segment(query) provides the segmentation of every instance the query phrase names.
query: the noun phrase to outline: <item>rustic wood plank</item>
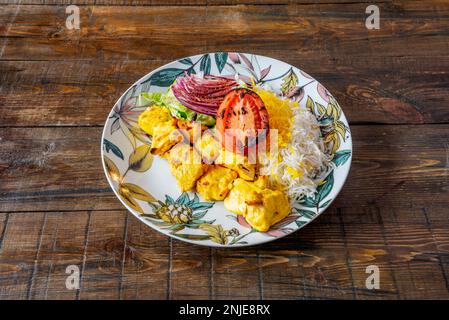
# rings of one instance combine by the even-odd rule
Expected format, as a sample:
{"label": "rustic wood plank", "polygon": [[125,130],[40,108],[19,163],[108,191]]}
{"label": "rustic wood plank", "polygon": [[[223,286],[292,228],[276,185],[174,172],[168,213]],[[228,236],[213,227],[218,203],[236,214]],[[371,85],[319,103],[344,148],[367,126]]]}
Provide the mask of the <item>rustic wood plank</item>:
{"label": "rustic wood plank", "polygon": [[66,286],[66,268],[70,265],[76,265],[81,271],[82,267],[80,263],[83,259],[83,252],[85,240],[84,230],[89,220],[89,212],[80,212],[75,215],[70,212],[52,212],[46,214],[46,221],[45,226],[42,231],[42,239],[36,265],[36,272],[33,274],[32,285],[30,289],[30,298],[39,300],[44,299],[75,299],[77,296],[77,290],[69,290]]}
{"label": "rustic wood plank", "polygon": [[101,296],[104,299],[118,299],[120,295],[121,274],[123,254],[125,245],[124,238],[126,212],[120,211],[110,211],[106,212],[98,211],[91,212],[91,220],[89,229],[87,234],[85,260],[81,279],[79,299],[94,299]]}
{"label": "rustic wood plank", "polygon": [[40,241],[45,220],[45,213],[26,213],[22,214],[9,215],[8,222],[4,234],[0,253],[1,259],[0,264],[2,272],[0,274],[0,299],[28,299],[32,283],[32,278],[35,271],[37,261],[36,258],[39,252]]}
{"label": "rustic wood plank", "polygon": [[[0,4],[40,5],[92,5],[99,6],[103,5],[114,6],[167,6],[171,5],[176,6],[187,6],[206,5],[210,6],[219,5],[237,5],[248,4],[257,5],[290,4],[309,4],[318,2],[322,4],[333,3],[340,3],[344,4],[351,3],[358,3],[371,2],[371,0],[326,0],[322,1],[310,0],[245,0],[243,1],[233,0],[157,0],[80,0],[70,1],[72,0],[0,0]],[[385,2],[391,2],[391,0],[381,0],[376,3]]]}
{"label": "rustic wood plank", "polygon": [[[0,61],[0,126],[50,126],[103,125],[107,115],[115,102],[130,85],[146,73],[170,61],[125,61],[116,63],[93,61]],[[449,56],[431,60],[426,57],[374,57],[362,58],[355,61],[349,57],[322,60],[320,56],[305,57],[282,54],[274,57],[304,68],[308,72],[312,74],[336,96],[351,124],[358,123],[434,123],[449,122],[449,110],[446,106],[449,100],[449,93],[445,89],[449,84]]]}
{"label": "rustic wood plank", "polygon": [[[340,222],[345,230],[345,238],[348,245],[348,251],[351,264],[352,274],[355,290],[355,297],[359,299],[399,299],[398,292],[397,282],[391,262],[392,254],[389,250],[388,245],[382,235],[383,227],[372,207],[362,208],[353,207],[355,208],[346,208],[340,211],[341,218]],[[370,275],[366,273],[367,267],[373,265],[378,267],[380,271],[380,290],[371,290],[366,288],[366,278]],[[390,212],[387,208],[383,210]]]}
{"label": "rustic wood plank", "polygon": [[[232,250],[214,250],[213,257],[212,283],[209,279],[209,268],[212,261],[207,248],[188,245],[173,239],[174,262],[171,271],[172,298],[205,298],[212,284],[214,298],[231,299],[240,298],[291,299],[346,299],[355,297],[367,299],[390,298],[448,298],[448,293],[442,271],[438,265],[437,257],[446,257],[449,241],[448,224],[422,224],[423,213],[415,210],[364,207],[352,208],[330,210],[304,229],[287,237],[260,247]],[[95,211],[89,219],[89,212],[11,213],[0,254],[2,298],[25,298],[28,294],[31,279],[31,298],[74,298],[74,292],[65,290],[65,267],[69,264],[79,265],[83,270],[80,298],[164,298],[167,290],[168,242],[166,237],[150,229],[130,215],[127,234],[123,233],[126,219],[124,211],[109,212]],[[381,273],[381,290],[365,289],[366,267],[373,264],[379,266]],[[443,210],[432,207],[430,216],[444,216]],[[181,290],[181,284],[195,288]],[[34,266],[38,266],[32,277]],[[41,248],[37,251],[39,239]],[[75,223],[63,223],[69,220]]]}
{"label": "rustic wood plank", "polygon": [[[162,244],[167,243],[167,238],[144,225],[135,218],[131,216],[126,243],[123,234],[125,210],[112,212],[85,212],[11,213],[0,256],[0,264],[2,272],[0,279],[1,287],[0,296],[5,299],[20,298],[43,299],[88,299],[97,297],[106,298],[118,298],[120,293],[120,298],[131,299],[166,298],[166,279],[168,259],[166,249]],[[68,290],[65,285],[67,275],[65,271],[68,265],[77,265],[81,271],[81,290]],[[3,229],[6,213],[1,213],[0,218],[0,232]],[[123,264],[126,270],[120,270]]]}
{"label": "rustic wood plank", "polygon": [[[275,299],[280,297],[293,299],[304,298],[319,298],[398,299],[416,299],[420,298],[447,299],[449,295],[447,287],[447,260],[447,247],[442,249],[449,239],[446,225],[427,225],[420,220],[425,219],[420,208],[412,210],[398,208],[350,207],[337,210],[329,210],[316,221],[304,229],[285,238],[263,246],[266,256],[262,263],[270,267],[264,266],[264,280],[265,296]],[[370,290],[365,287],[365,282],[368,275],[365,269],[370,265],[377,265],[380,270],[380,290]],[[344,241],[346,244],[349,260],[345,261]],[[341,228],[345,229],[343,236],[337,231]],[[396,223],[384,222],[381,217],[385,217],[385,222],[393,219]]]}
{"label": "rustic wood plank", "polygon": [[[86,128],[62,130],[49,128],[43,129],[35,129],[15,129],[11,131],[8,129],[1,132],[2,150],[0,157],[0,166],[2,173],[2,183],[5,187],[0,193],[1,211],[15,211],[42,210],[49,210],[58,202],[58,210],[68,211],[79,210],[106,209],[122,209],[115,201],[102,172],[99,152],[101,128]],[[36,199],[42,199],[45,203],[37,205]],[[8,205],[4,202],[8,197],[11,201]],[[108,201],[111,205],[104,206]],[[7,180],[10,185],[6,188]],[[99,207],[99,203],[104,203]],[[77,166],[81,171],[77,170]]]}
{"label": "rustic wood plank", "polygon": [[[81,6],[81,30],[70,31],[65,28],[66,13],[61,6],[22,6],[11,27],[0,26],[0,34],[4,34],[8,42],[1,59],[27,60],[108,59],[172,59],[211,50],[232,51],[242,50],[271,55],[287,51],[299,55],[320,55],[323,60],[346,56],[356,57],[379,56],[426,56],[447,56],[448,37],[445,31],[448,27],[449,4],[442,1],[430,6],[420,1],[379,4],[382,14],[382,28],[378,30],[366,30],[364,23],[366,3],[344,4],[319,4],[268,6],[239,6],[239,15],[235,15],[235,6],[187,7],[125,7]],[[7,21],[16,6],[8,6],[0,14],[0,20]],[[266,42],[271,44],[267,49]],[[413,42],[413,50],[409,49]]]}
{"label": "rustic wood plank", "polygon": [[[448,251],[437,247],[438,243],[444,243],[448,241],[449,237],[448,224],[437,224],[438,229],[444,228],[443,233],[440,233],[440,238],[438,242],[433,232],[433,226],[427,221],[426,212],[420,208],[416,208],[416,215],[425,218],[425,224],[420,221],[407,224],[383,221],[383,217],[388,214],[388,210],[379,211],[380,218],[383,223],[384,227],[385,240],[388,245],[389,250],[395,254],[392,260],[393,271],[396,277],[401,298],[408,299],[426,298],[429,299],[448,299],[449,295],[448,286],[445,269],[442,264],[440,257],[447,255]],[[400,217],[397,219],[403,221],[410,216],[410,209],[406,210],[402,209],[395,209],[394,214]]]}
{"label": "rustic wood plank", "polygon": [[210,248],[207,247],[197,246],[192,251],[192,245],[184,242],[172,240],[172,245],[171,249],[172,255],[170,285],[170,293],[168,298],[177,300],[182,299],[206,299],[210,298],[211,285],[210,273],[211,271]]}
{"label": "rustic wood plank", "polygon": [[169,239],[165,236],[153,230],[145,225],[130,213],[127,213],[128,225],[126,234],[125,251],[121,261],[123,266],[120,293],[120,299],[165,299],[167,295],[169,271]]}
{"label": "rustic wood plank", "polygon": [[[168,6],[166,5],[184,6],[205,5],[209,2],[205,0],[175,0],[177,1],[169,0],[164,1],[160,0],[132,0],[128,1],[124,0],[76,0],[74,1],[66,0],[0,0],[0,4],[4,4],[37,5],[55,6],[68,5],[76,5],[81,6],[88,5],[103,6],[101,5],[114,6],[154,6],[161,5]],[[281,3],[285,3],[285,0],[276,0]]]}
{"label": "rustic wood plank", "polygon": [[[318,78],[336,95],[352,123],[378,122],[383,123],[420,123],[449,122],[448,110],[445,106],[449,100],[446,88],[449,84],[447,46],[436,42],[430,46],[427,39],[424,54],[416,48],[411,51],[398,43],[404,41],[416,43],[408,33],[425,38],[431,35],[438,37],[445,35],[437,28],[446,29],[449,9],[440,1],[431,7],[414,1],[403,4],[390,5],[381,13],[392,24],[373,34],[359,35],[350,41],[351,47],[358,47],[354,43],[360,42],[366,47],[357,50],[366,54],[349,54],[332,49],[340,44],[322,43],[315,52],[291,51],[291,32],[304,32],[310,28],[299,28],[301,21],[296,24],[287,23],[298,20],[290,16],[300,11],[302,16],[319,19],[318,26],[335,12],[336,19],[360,19],[354,12],[355,7],[340,6],[338,10],[331,6],[306,5],[304,9],[290,8],[279,12],[269,6],[260,8],[241,7],[242,20],[252,22],[243,29],[253,40],[258,38],[250,32],[259,32],[266,27],[267,16],[274,17],[274,21],[285,19],[285,25],[293,29],[284,31],[289,38],[288,44],[257,48],[251,51],[275,57],[301,67]],[[190,52],[165,48],[164,55],[154,56],[154,46],[138,43],[139,48],[130,53],[121,51],[117,55],[118,63],[92,61],[60,61],[56,62],[36,61],[3,61],[0,65],[1,75],[0,98],[2,126],[45,125],[102,125],[105,116],[115,101],[128,86],[145,73],[168,61],[186,54],[199,53],[198,48]],[[184,30],[182,23],[191,24],[189,13],[182,8],[145,8],[142,18],[145,22],[138,19],[130,34],[127,15],[134,15],[134,8],[117,8],[96,9],[89,27],[94,34],[82,34],[78,41],[84,37],[95,39],[95,46],[106,40],[117,41],[118,33],[124,33],[120,41],[133,41],[135,35],[142,39],[163,21],[169,29]],[[45,37],[45,47],[53,39],[46,36],[56,31],[42,29],[61,27],[59,11],[55,8],[39,7],[25,8],[23,12],[8,7],[2,14],[4,19],[13,23],[0,27],[12,37],[5,37],[5,48],[13,47],[12,41]],[[345,29],[346,24],[338,20],[338,28],[323,26],[313,38],[333,41],[339,37],[351,36],[352,32]],[[390,48],[375,49],[371,46],[371,42],[385,42],[383,37],[398,38],[394,44],[409,51],[398,56],[391,55]],[[219,19],[234,12],[231,6],[210,11],[206,15],[217,15]],[[185,41],[186,36],[171,32],[164,43]],[[157,59],[141,61],[129,61],[135,52],[147,54],[137,59]],[[202,31],[207,42],[215,41],[223,36],[207,39],[211,29],[208,23],[207,30]],[[122,28],[105,29],[97,24],[107,25],[119,25],[127,24]],[[437,56],[436,48],[445,49],[438,59],[428,59],[428,55]],[[69,45],[63,50],[74,50],[83,46]],[[68,58],[80,59],[84,55],[70,56],[64,55],[64,60]],[[195,7],[187,9],[197,13],[205,8]],[[331,29],[339,32],[337,36],[327,34]],[[174,15],[182,15],[173,25]],[[25,51],[22,47],[15,58]],[[33,32],[33,22],[39,30]],[[438,17],[434,16],[434,10],[438,10]],[[43,10],[42,14],[36,15],[36,11]],[[381,32],[395,33],[387,36]],[[279,50],[288,45],[288,50]],[[49,24],[46,14],[51,16]],[[26,60],[33,56],[26,54]],[[367,35],[371,41],[365,41]]]}
{"label": "rustic wood plank", "polygon": [[[436,126],[354,126],[352,130],[354,138],[354,155],[353,166],[348,178],[348,182],[335,202],[335,207],[343,207],[358,205],[397,206],[400,202],[402,207],[421,207],[429,205],[429,194],[433,194],[431,200],[435,206],[445,205],[449,193],[447,175],[449,170],[447,156],[447,141],[446,124]],[[426,183],[438,176],[432,186]],[[416,193],[420,189],[421,198]]]}
{"label": "rustic wood plank", "polygon": [[351,276],[351,267],[347,262],[347,250],[345,246],[345,238],[335,209],[326,211],[326,216],[299,232],[278,241],[266,244],[260,247],[263,278],[264,298],[269,299],[323,299],[350,299],[355,297],[353,290],[354,285]]}
{"label": "rustic wood plank", "polygon": [[139,78],[151,70],[160,66],[161,62],[155,61],[149,61],[133,63],[125,62],[113,64],[104,62],[66,62],[29,61],[25,62],[0,62],[0,114],[2,118],[1,125],[23,126],[56,125],[102,125],[115,102],[128,87]]}
{"label": "rustic wood plank", "polygon": [[212,271],[212,285],[213,297],[217,299],[261,299],[263,296],[263,292],[261,289],[261,284],[259,272],[260,261],[257,252],[257,248],[250,248],[246,249],[235,249],[215,250],[213,255],[214,267]]}
{"label": "rustic wood plank", "polygon": [[[0,216],[0,253],[1,255],[3,245],[3,241],[5,237],[7,225],[8,225],[9,217],[9,213],[1,213]],[[0,262],[2,273],[6,269],[4,264]],[[0,280],[0,283],[3,283],[4,281],[5,280]],[[0,279],[2,279],[1,276]]]}
{"label": "rustic wood plank", "polygon": [[434,208],[436,207],[423,208],[426,219],[426,224],[431,235],[436,248],[438,254],[437,259],[439,263],[443,277],[445,282],[446,288],[449,292],[449,256],[447,253],[449,250],[449,238],[448,234],[449,226],[449,218],[447,214],[447,207]]}
{"label": "rustic wood plank", "polygon": [[[112,193],[102,171],[99,146],[102,128],[0,128],[0,135],[2,146],[0,153],[0,169],[2,173],[2,182],[0,186],[0,212],[14,211],[55,210],[69,211],[78,210],[120,210],[122,206]],[[346,184],[334,203],[335,207],[361,206],[372,205],[380,207],[427,207],[431,199],[433,206],[443,206],[447,205],[448,188],[447,143],[449,136],[449,125],[433,125],[411,126],[404,125],[378,126],[362,126],[352,126],[352,132],[354,139],[354,156],[353,165]]]}
{"label": "rustic wood plank", "polygon": [[[384,208],[370,207],[365,209],[357,208],[345,209],[342,215],[345,222],[345,227],[348,231],[346,235],[348,240],[352,244],[351,253],[357,261],[364,262],[366,266],[360,265],[359,276],[363,274],[367,265],[372,264],[376,265],[380,268],[381,276],[381,289],[397,294],[397,298],[406,299],[447,299],[449,295],[447,284],[446,272],[447,264],[442,263],[441,258],[447,256],[447,249],[436,249],[440,244],[444,244],[449,238],[447,230],[447,223],[440,220],[435,224],[429,221],[423,208]],[[434,207],[426,209],[432,216],[443,217],[442,208]],[[370,297],[376,297],[376,291],[364,290],[362,294],[369,294]],[[359,287],[364,287],[365,278],[359,277]],[[441,234],[441,238],[436,238],[437,230],[444,230]],[[376,243],[376,235],[381,243]],[[365,299],[364,295],[359,295]]]}
{"label": "rustic wood plank", "polygon": [[[424,256],[436,255],[424,246],[390,247],[389,242],[385,243],[382,234],[383,225],[371,208],[344,208],[337,214],[335,210],[331,210],[305,229],[290,236],[262,247],[262,260],[264,297],[273,299],[281,297],[294,299],[303,298],[353,298],[376,299],[414,297],[424,297],[445,298],[448,294],[441,277],[441,272],[434,268],[433,259],[421,260]],[[255,281],[241,288],[255,293],[259,285],[255,279],[259,265],[254,263],[255,248],[236,260],[232,251],[233,260],[223,250],[219,250],[222,259],[215,259],[215,276],[222,267],[229,272],[220,280],[221,290],[230,295],[238,291],[231,288],[239,282],[233,282],[235,274],[244,271]],[[381,290],[369,290],[365,288],[366,267],[372,264],[379,266],[381,273]],[[411,211],[382,209],[381,213],[387,217],[402,215],[401,221],[404,230],[414,230],[417,225],[416,220],[406,221]],[[387,237],[395,241],[403,241],[404,234],[387,233]],[[345,257],[345,238],[350,259],[348,264]],[[429,275],[410,282],[411,277],[415,277],[421,273]],[[405,262],[403,257],[418,256],[422,258],[409,260]],[[417,237],[417,244],[424,240],[421,231]],[[413,216],[419,216],[419,212],[413,212]],[[343,237],[341,234],[343,226],[345,231]],[[360,220],[355,223],[356,216]],[[229,268],[229,260],[233,268]],[[422,268],[430,268],[423,272]],[[225,293],[221,298],[227,298]],[[437,271],[436,275],[430,274]],[[422,291],[428,289],[428,293]]]}
{"label": "rustic wood plank", "polygon": [[0,213],[0,249],[1,251],[3,241],[4,239],[7,226],[9,218],[9,214],[7,213]]}

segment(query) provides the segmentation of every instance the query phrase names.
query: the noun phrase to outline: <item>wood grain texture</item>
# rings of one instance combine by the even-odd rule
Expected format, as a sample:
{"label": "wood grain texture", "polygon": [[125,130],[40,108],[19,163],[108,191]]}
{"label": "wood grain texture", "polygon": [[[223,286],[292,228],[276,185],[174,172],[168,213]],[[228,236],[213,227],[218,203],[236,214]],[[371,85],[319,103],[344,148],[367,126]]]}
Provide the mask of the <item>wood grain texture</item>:
{"label": "wood grain texture", "polygon": [[[220,250],[197,247],[171,240],[149,229],[131,216],[125,217],[122,211],[96,211],[105,209],[118,210],[122,208],[109,189],[100,170],[99,139],[101,128],[4,128],[0,131],[4,147],[1,152],[2,166],[2,212],[9,217],[3,243],[20,245],[20,251],[1,250],[0,260],[7,270],[18,270],[13,261],[29,261],[17,280],[10,285],[11,272],[4,275],[5,288],[22,288],[27,293],[15,295],[8,291],[8,297],[39,298],[133,298],[182,299],[213,298],[274,299],[281,295],[287,299],[310,298],[374,299],[381,298],[447,298],[447,272],[449,265],[446,256],[449,249],[449,220],[445,207],[448,197],[446,145],[448,125],[406,126],[383,126],[361,125],[352,127],[355,157],[352,170],[346,186],[333,205],[318,221],[294,235],[259,248],[239,250]],[[80,293],[64,292],[65,266],[72,263],[83,266],[83,288]],[[381,268],[382,291],[372,291],[364,288],[366,266],[374,264]],[[14,233],[33,221],[36,225],[22,238]],[[64,210],[53,213],[10,213],[15,210]],[[85,154],[83,165],[74,160],[79,153]],[[59,231],[62,221],[77,221]],[[19,172],[28,179],[17,179]],[[432,207],[422,209],[429,204],[429,193]],[[65,245],[58,249],[59,240]],[[63,240],[70,234],[70,241]]]}
{"label": "wood grain texture", "polygon": [[[56,128],[0,128],[0,137],[3,145],[0,151],[0,167],[2,178],[0,189],[0,211],[61,210],[117,210],[122,208],[120,201],[116,200],[106,181],[101,165],[100,150],[101,128],[82,127],[74,128],[54,127]],[[449,138],[449,124],[416,126],[400,125],[381,126],[365,125],[352,127],[354,158],[346,186],[334,202],[336,207],[372,205],[386,207],[426,207],[429,203],[429,194],[432,206],[446,206],[449,193],[447,142]]]}
{"label": "wood grain texture", "polygon": [[93,299],[101,295],[104,299],[118,299],[120,296],[120,288],[121,284],[123,253],[127,250],[124,242],[126,214],[124,211],[119,213],[111,211],[107,212],[96,211],[90,213],[90,219],[87,228],[87,235],[85,241],[85,249],[83,253],[83,261],[79,295],[77,296],[81,299]]}
{"label": "wood grain texture", "polygon": [[65,26],[65,6],[21,6],[19,10],[14,6],[7,6],[0,14],[0,20],[8,22],[0,27],[0,31],[9,42],[1,58],[7,60],[89,60],[93,59],[118,60],[136,59],[155,60],[172,59],[213,50],[230,51],[240,50],[272,56],[287,52],[291,55],[306,55],[320,54],[322,60],[350,56],[354,59],[371,56],[428,56],[430,40],[433,45],[432,56],[446,56],[448,47],[447,36],[449,5],[444,1],[436,2],[432,7],[421,1],[379,3],[382,14],[382,29],[368,31],[364,24],[366,3],[342,4],[281,5],[259,6],[243,5],[238,7],[237,15],[235,6],[215,6],[167,7],[161,6],[133,7],[81,6],[81,30],[68,30]]}
{"label": "wood grain texture", "polygon": [[125,230],[125,238],[124,249],[122,257],[122,263],[120,291],[120,299],[167,299],[169,288],[171,287],[170,262],[170,240],[165,236],[149,228],[129,213],[128,212]]}
{"label": "wood grain texture", "polygon": [[[438,263],[448,255],[448,248],[436,248],[435,243],[449,243],[448,226],[436,236],[433,231],[435,225],[431,221],[428,226],[422,224],[422,209],[413,210],[414,219],[409,219],[410,211],[367,207],[361,208],[330,209],[316,221],[301,231],[264,246],[245,249],[215,250],[213,260],[209,260],[210,249],[199,246],[190,246],[172,239],[172,261],[169,256],[168,239],[140,223],[135,217],[122,211],[9,213],[8,234],[0,255],[2,298],[28,298],[21,295],[23,290],[32,299],[90,298],[159,299],[172,298],[263,299],[340,299],[361,298],[368,299],[427,298],[448,299],[449,295],[443,273],[449,266],[446,262]],[[78,266],[82,272],[81,290],[66,290],[65,285],[65,267],[72,264]],[[379,266],[381,273],[381,290],[365,289],[366,267],[373,264]],[[401,220],[401,228],[389,229],[388,222],[382,231],[378,221],[384,216]],[[67,219],[74,220],[75,224],[63,224]],[[31,228],[30,221],[41,222]],[[27,230],[25,234],[17,230]]]}
{"label": "wood grain texture", "polygon": [[[376,1],[381,13],[381,29],[368,31],[364,26],[366,6],[372,1],[348,0],[300,1],[280,0],[183,0],[179,1],[141,0],[0,0],[0,205],[0,299],[423,299],[449,299],[449,116],[449,34],[449,3],[443,0],[421,1]],[[132,83],[155,68],[179,57],[211,51],[242,51],[271,56],[302,68],[320,81],[336,96],[350,121],[354,147],[353,164],[344,189],[326,212],[301,231],[263,246],[230,250],[210,249],[170,239],[147,227],[123,208],[110,189],[102,171],[100,155],[102,126],[113,104]],[[81,5],[81,30],[69,31],[65,26],[67,4]],[[80,290],[68,290],[65,285],[68,265],[79,266],[81,279]],[[380,267],[380,290],[368,290],[365,285],[369,264]]]}
{"label": "wood grain texture", "polygon": [[106,114],[125,89],[146,73],[174,59],[209,51],[246,51],[277,58],[302,68],[327,86],[344,108],[351,123],[449,123],[448,98],[448,49],[449,5],[444,1],[434,1],[432,7],[421,1],[379,3],[382,14],[382,26],[380,30],[367,30],[364,25],[366,3],[338,3],[255,6],[247,5],[236,6],[203,6],[171,7],[159,6],[137,7],[81,6],[81,30],[70,31],[65,28],[65,6],[7,6],[0,13],[0,33],[3,43],[0,59],[0,113],[2,126],[57,125],[102,125]]}
{"label": "wood grain texture", "polygon": [[[77,265],[83,274],[82,264],[86,239],[86,234],[82,231],[87,228],[87,224],[89,223],[90,213],[86,212],[79,213],[75,220],[70,212],[61,213],[57,212],[44,213],[45,217],[45,223],[42,228],[40,238],[40,245],[36,257],[34,271],[31,281],[28,295],[28,299],[75,299],[77,296],[77,290],[67,290],[66,285],[66,279],[69,274],[65,273],[68,265]],[[16,238],[20,241],[20,237]]]}
{"label": "wood grain texture", "polygon": [[42,239],[42,230],[46,221],[45,217],[45,213],[31,213],[33,214],[13,215],[9,215],[4,228],[4,237],[1,244],[1,275],[0,296],[2,299],[28,299],[30,296],[30,292],[33,282],[33,278],[36,273],[37,267],[37,259]]}
{"label": "wood grain texture", "polygon": [[[0,4],[38,5],[80,5],[113,6],[204,6],[241,5],[245,4],[256,5],[271,5],[275,4],[279,5],[300,4],[313,4],[318,2],[315,0],[236,0],[77,0],[73,1],[65,0],[0,0]],[[323,4],[327,3],[336,4],[361,3],[370,3],[370,0],[328,0],[319,2]],[[381,0],[376,3],[391,2],[391,0]]]}
{"label": "wood grain texture", "polygon": [[[144,60],[146,61],[122,61],[114,63],[101,61],[0,61],[0,126],[85,126],[89,125],[102,126],[109,112],[116,101],[128,87],[146,73],[170,61],[158,61]],[[449,123],[449,93],[446,89],[449,85],[449,57],[434,59],[410,57],[371,57],[354,60],[348,57],[322,61],[322,56],[294,57],[286,53],[273,56],[301,67],[312,74],[334,94],[343,108],[350,123],[386,123],[390,124],[409,123]]]}

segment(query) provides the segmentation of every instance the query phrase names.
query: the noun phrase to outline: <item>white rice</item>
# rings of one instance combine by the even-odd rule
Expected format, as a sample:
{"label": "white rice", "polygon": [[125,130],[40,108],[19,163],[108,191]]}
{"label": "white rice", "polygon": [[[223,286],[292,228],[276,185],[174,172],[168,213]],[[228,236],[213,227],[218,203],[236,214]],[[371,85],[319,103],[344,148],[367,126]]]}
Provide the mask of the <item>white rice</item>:
{"label": "white rice", "polygon": [[[281,161],[274,155],[270,155],[271,161],[263,161],[261,165],[263,171],[271,173],[269,181],[275,184],[281,183],[285,187],[285,191],[289,197],[292,203],[306,196],[309,197],[314,195],[316,189],[326,176],[331,166],[331,161],[332,157],[327,153],[320,130],[319,124],[315,116],[305,107],[291,101],[293,116],[293,120],[291,128],[291,142],[285,147],[279,147],[279,153],[281,156]],[[292,169],[303,173],[298,177],[294,177],[289,173]]]}

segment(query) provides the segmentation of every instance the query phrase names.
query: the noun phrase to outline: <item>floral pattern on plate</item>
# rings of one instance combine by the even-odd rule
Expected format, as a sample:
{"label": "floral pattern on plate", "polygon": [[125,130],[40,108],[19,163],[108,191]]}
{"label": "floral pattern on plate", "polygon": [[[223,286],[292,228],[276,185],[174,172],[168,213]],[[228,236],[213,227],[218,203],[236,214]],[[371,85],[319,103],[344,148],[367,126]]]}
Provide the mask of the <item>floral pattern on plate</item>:
{"label": "floral pattern on plate", "polygon": [[[324,211],[335,198],[343,186],[349,171],[352,155],[352,144],[351,135],[347,121],[341,108],[336,100],[326,88],[305,72],[283,62],[267,57],[249,54],[216,52],[184,58],[161,67],[149,73],[128,89],[114,106],[105,124],[102,141],[103,166],[109,182],[114,192],[124,205],[144,223],[165,234],[192,243],[210,246],[244,246],[260,244],[285,236],[303,227]],[[329,152],[333,157],[333,168],[317,189],[316,193],[311,197],[305,197],[296,201],[289,216],[276,224],[267,232],[263,233],[252,228],[242,216],[233,214],[226,210],[221,202],[203,202],[195,192],[180,192],[173,177],[169,174],[167,162],[150,154],[151,137],[142,131],[137,124],[137,117],[145,108],[137,104],[137,97],[142,92],[164,92],[179,75],[201,73],[234,78],[237,73],[241,79],[269,85],[275,92],[303,104],[315,115],[321,126],[321,132]]]}

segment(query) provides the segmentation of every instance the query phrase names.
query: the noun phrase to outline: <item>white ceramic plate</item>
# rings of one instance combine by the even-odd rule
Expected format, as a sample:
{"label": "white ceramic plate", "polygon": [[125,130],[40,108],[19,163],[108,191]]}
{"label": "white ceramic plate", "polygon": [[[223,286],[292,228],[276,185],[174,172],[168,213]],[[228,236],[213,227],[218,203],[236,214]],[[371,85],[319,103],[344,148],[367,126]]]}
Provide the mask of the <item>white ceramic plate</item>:
{"label": "white ceramic plate", "polygon": [[[304,71],[281,61],[267,57],[257,55],[237,53],[210,53],[184,58],[167,64],[149,73],[139,80],[126,91],[114,106],[105,123],[102,139],[102,152],[103,166],[108,180],[114,192],[124,206],[144,223],[163,234],[194,244],[217,247],[234,247],[256,245],[277,239],[289,234],[305,226],[323,212],[336,197],[343,185],[349,172],[352,155],[352,144],[350,130],[344,114],[333,96],[319,83]],[[140,92],[165,92],[178,75],[185,72],[202,72],[213,75],[233,75],[237,72],[240,77],[252,77],[257,82],[269,83],[273,89],[279,93],[286,92],[295,92],[292,98],[311,110],[323,126],[322,133],[331,144],[334,151],[333,169],[317,190],[316,194],[295,204],[290,215],[272,227],[269,232],[261,233],[251,228],[243,217],[235,215],[224,208],[222,201],[214,202],[203,201],[196,193],[181,193],[165,159],[149,154],[151,138],[139,129],[136,122],[138,116],[144,109],[135,105],[136,99]]]}

